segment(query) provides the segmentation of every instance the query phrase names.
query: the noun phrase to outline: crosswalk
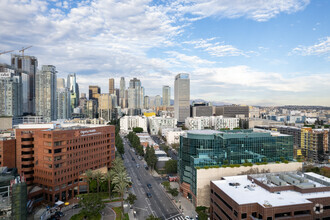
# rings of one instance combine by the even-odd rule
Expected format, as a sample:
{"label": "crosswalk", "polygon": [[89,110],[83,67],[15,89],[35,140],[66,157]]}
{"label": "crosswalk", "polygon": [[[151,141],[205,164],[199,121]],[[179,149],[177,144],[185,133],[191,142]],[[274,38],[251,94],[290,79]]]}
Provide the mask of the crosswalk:
{"label": "crosswalk", "polygon": [[176,216],[166,219],[169,220],[185,220],[185,217],[181,215],[180,216]]}

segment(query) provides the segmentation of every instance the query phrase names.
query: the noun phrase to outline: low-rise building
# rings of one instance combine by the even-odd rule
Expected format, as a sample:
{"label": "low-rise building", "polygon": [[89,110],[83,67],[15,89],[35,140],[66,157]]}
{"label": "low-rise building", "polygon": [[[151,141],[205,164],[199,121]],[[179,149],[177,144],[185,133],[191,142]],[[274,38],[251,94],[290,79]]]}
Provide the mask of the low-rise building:
{"label": "low-rise building", "polygon": [[193,117],[186,118],[185,123],[185,127],[190,130],[194,130],[213,129],[217,130],[224,129],[229,129],[231,130],[239,127],[239,118],[228,118],[221,116],[212,116],[208,117],[204,116],[206,117],[197,117],[191,118]]}
{"label": "low-rise building", "polygon": [[166,136],[166,141],[168,145],[179,144],[180,142],[180,136],[185,134],[187,132],[185,131],[179,130],[177,131],[169,131],[167,132],[165,138]]}
{"label": "low-rise building", "polygon": [[120,131],[126,133],[127,133],[133,130],[133,128],[137,127],[141,127],[143,130],[143,132],[147,132],[147,119],[146,117],[136,116],[123,116],[125,117],[120,118]]}
{"label": "low-rise building", "polygon": [[176,118],[166,117],[149,117],[148,120],[148,124],[149,130],[151,135],[157,135],[160,130],[166,128],[176,128],[177,123],[177,119]]}
{"label": "low-rise building", "polygon": [[330,179],[313,173],[300,174],[292,172],[287,173],[274,173],[251,175],[246,175],[225,177],[221,180],[211,181],[210,211],[211,219],[264,219],[268,220],[275,219],[297,219],[301,220],[318,219],[328,219],[330,215]]}

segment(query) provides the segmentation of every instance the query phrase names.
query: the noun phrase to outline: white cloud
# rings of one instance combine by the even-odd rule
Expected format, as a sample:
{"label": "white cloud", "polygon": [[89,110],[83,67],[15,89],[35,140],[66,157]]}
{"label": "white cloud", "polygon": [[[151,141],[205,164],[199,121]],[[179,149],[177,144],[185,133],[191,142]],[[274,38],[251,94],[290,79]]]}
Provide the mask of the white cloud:
{"label": "white cloud", "polygon": [[218,57],[233,56],[244,56],[248,57],[252,52],[253,51],[245,52],[231,45],[226,44],[223,42],[216,42],[214,43],[215,38],[210,38],[208,39],[202,39],[190,41],[186,41],[183,43],[195,45],[194,46],[194,48],[199,49],[199,48],[209,53],[210,55]]}
{"label": "white cloud", "polygon": [[196,17],[203,18],[211,16],[215,16],[221,18],[231,18],[246,17],[246,18],[258,21],[266,21],[277,16],[277,15],[281,13],[285,13],[290,14],[302,10],[309,4],[310,0],[244,0],[246,1],[238,0],[191,0],[189,1],[184,1],[185,4],[179,9],[184,13],[190,13]]}
{"label": "white cloud", "polygon": [[[185,54],[180,53],[175,51],[167,51],[166,53],[173,57],[171,58],[165,59],[174,65],[180,65],[184,64],[190,67],[195,67],[206,66],[210,65],[215,64],[215,62],[204,59],[199,58],[201,57],[195,56],[189,56]],[[177,62],[180,61],[182,62]]]}
{"label": "white cloud", "polygon": [[319,41],[320,42],[316,44],[311,46],[303,46],[301,45],[293,49],[290,55],[294,54],[303,55],[301,56],[319,55],[323,55],[327,56],[327,58],[330,62],[330,37],[327,37],[323,39]]}

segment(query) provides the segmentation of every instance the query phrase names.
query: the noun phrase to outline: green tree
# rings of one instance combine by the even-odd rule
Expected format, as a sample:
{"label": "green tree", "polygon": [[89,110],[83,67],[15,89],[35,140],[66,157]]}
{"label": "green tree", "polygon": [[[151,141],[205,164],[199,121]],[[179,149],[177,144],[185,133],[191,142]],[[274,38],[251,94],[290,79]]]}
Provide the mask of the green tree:
{"label": "green tree", "polygon": [[129,193],[129,194],[126,200],[130,205],[133,205],[135,201],[136,199],[137,201],[137,198],[135,194]]}
{"label": "green tree", "polygon": [[143,128],[139,127],[135,127],[134,129],[133,127],[133,132],[138,133],[142,133],[143,132]]}
{"label": "green tree", "polygon": [[165,181],[161,183],[163,184],[162,185],[168,190],[170,187],[170,182],[169,181]]}
{"label": "green tree", "polygon": [[88,185],[87,190],[87,194],[89,194],[90,183],[93,177],[93,173],[92,170],[88,169],[90,170],[87,170],[85,173],[85,177],[87,181]]}
{"label": "green tree", "polygon": [[97,193],[99,193],[100,182],[102,181],[103,174],[99,171],[97,171],[93,173],[93,177],[96,179],[97,185]]}
{"label": "green tree", "polygon": [[104,179],[106,180],[108,184],[108,189],[109,199],[111,199],[111,182],[113,178],[114,174],[113,172],[109,171],[105,174]]}
{"label": "green tree", "polygon": [[170,174],[171,173],[177,173],[177,161],[175,160],[168,160],[170,161],[166,161],[165,164],[165,169],[166,173]]}
{"label": "green tree", "polygon": [[90,218],[99,214],[100,211],[104,208],[104,204],[98,194],[97,195],[87,194],[84,198],[79,201],[79,203],[82,208],[81,213],[82,213],[89,218]]}
{"label": "green tree", "polygon": [[129,185],[129,180],[128,182],[127,174],[125,170],[122,171],[117,173],[116,174],[113,179],[113,182],[115,185],[114,191],[120,194],[121,198],[121,204],[122,212],[124,212],[123,205],[123,200],[124,194],[126,190]]}
{"label": "green tree", "polygon": [[147,165],[152,169],[150,170],[154,169],[157,162],[157,158],[155,154],[155,151],[153,147],[149,147],[149,145],[146,149],[146,152],[145,159],[147,163]]}
{"label": "green tree", "polygon": [[178,192],[177,188],[169,188],[169,190],[168,190],[171,195],[175,197],[178,196],[179,192]]}

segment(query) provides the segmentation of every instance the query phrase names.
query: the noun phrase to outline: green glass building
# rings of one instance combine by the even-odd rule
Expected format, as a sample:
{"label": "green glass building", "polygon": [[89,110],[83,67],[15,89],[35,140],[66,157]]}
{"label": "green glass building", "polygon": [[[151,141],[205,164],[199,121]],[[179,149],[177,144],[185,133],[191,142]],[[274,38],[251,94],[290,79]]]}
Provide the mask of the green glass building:
{"label": "green glass building", "polygon": [[277,133],[273,133],[262,131],[255,132],[252,130],[236,130],[226,131],[204,130],[196,130],[194,131],[188,131],[186,135],[180,137],[180,145],[178,167],[178,173],[180,177],[180,183],[186,182],[186,183],[190,184],[190,189],[196,196],[196,167],[204,168],[211,166],[220,166],[228,164],[242,164],[246,162],[256,163],[257,162],[273,162],[283,160],[293,161],[293,137],[289,135],[285,135]]}

